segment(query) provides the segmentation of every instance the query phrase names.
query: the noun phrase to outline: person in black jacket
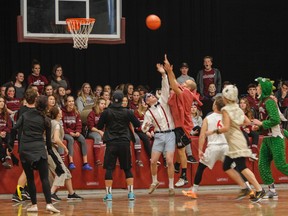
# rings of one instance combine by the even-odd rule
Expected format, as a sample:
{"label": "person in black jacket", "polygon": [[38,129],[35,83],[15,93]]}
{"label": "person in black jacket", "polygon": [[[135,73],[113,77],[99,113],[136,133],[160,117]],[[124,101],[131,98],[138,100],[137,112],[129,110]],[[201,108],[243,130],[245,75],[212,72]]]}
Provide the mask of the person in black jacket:
{"label": "person in black jacket", "polygon": [[106,191],[106,195],[103,200],[106,201],[112,201],[112,186],[113,180],[112,175],[115,168],[116,162],[118,158],[119,160],[121,169],[125,171],[126,181],[128,188],[128,200],[134,200],[135,196],[133,190],[133,176],[131,172],[131,163],[130,140],[130,135],[129,126],[131,122],[134,127],[140,127],[140,122],[134,115],[132,111],[122,107],[123,92],[118,90],[113,93],[113,103],[102,113],[98,123],[97,128],[101,130],[105,127],[105,131],[104,133],[103,140],[106,144],[106,149],[104,159],[104,169],[106,169],[105,180]]}
{"label": "person in black jacket", "polygon": [[[61,212],[55,208],[52,203],[50,190],[50,186],[48,176],[47,149],[48,153],[52,148],[51,139],[51,123],[49,119],[45,117],[44,111],[45,111],[47,104],[47,96],[39,96],[38,98],[34,97],[35,108],[25,112],[23,115],[21,115],[17,122],[14,126],[11,131],[11,141],[10,146],[13,148],[15,137],[17,130],[22,131],[21,136],[21,143],[19,147],[19,154],[22,165],[26,175],[29,191],[31,198],[32,206],[27,209],[28,212],[38,212],[36,193],[36,188],[34,180],[34,169],[38,170],[42,184],[42,188],[45,198],[47,204],[45,210],[56,213]],[[45,143],[44,136],[44,132],[46,136],[46,141]]]}

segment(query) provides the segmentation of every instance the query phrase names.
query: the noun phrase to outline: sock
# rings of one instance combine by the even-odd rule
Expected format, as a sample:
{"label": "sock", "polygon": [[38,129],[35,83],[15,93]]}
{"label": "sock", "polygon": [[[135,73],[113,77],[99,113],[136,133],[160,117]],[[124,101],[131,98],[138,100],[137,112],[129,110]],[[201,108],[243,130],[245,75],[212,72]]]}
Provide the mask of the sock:
{"label": "sock", "polygon": [[157,181],[157,175],[155,175],[153,176],[152,174],[152,183],[156,183]]}
{"label": "sock", "polygon": [[112,187],[106,187],[106,194],[112,194]]}
{"label": "sock", "polygon": [[192,192],[196,193],[198,191],[199,185],[194,184],[192,188]]}
{"label": "sock", "polygon": [[128,192],[133,192],[133,185],[128,185]]}
{"label": "sock", "polygon": [[181,178],[186,179],[187,177],[186,176],[186,172],[187,168],[182,168]]}
{"label": "sock", "polygon": [[174,178],[169,178],[169,189],[174,189]]}
{"label": "sock", "polygon": [[251,186],[247,180],[245,183],[248,189],[249,188],[251,190],[252,190]]}

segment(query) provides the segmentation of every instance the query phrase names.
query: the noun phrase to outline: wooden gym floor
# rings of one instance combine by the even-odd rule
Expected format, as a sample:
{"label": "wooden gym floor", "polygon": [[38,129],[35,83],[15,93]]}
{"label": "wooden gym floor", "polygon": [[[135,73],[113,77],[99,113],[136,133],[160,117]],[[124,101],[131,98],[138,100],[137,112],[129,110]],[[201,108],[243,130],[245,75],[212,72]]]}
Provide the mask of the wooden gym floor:
{"label": "wooden gym floor", "polygon": [[[63,191],[59,191],[58,194],[62,201],[53,204],[62,212],[54,215],[76,216],[109,215],[113,216],[122,215],[148,215],[157,216],[196,215],[219,216],[217,215],[238,216],[277,216],[288,215],[288,184],[277,185],[277,191],[279,196],[278,200],[263,200],[259,203],[253,204],[246,198],[240,201],[235,201],[234,199],[239,191],[238,187],[234,185],[230,186],[200,186],[198,199],[193,199],[183,196],[181,192],[181,188],[176,189],[176,194],[173,198],[167,195],[168,189],[157,189],[152,195],[148,195],[146,190],[139,189],[135,190],[136,199],[133,201],[127,201],[127,191],[123,189],[117,189],[113,190],[113,201],[106,203],[102,201],[104,194],[104,190],[78,191],[76,192],[84,197],[84,201],[66,201],[67,194]],[[0,200],[1,206],[0,215],[7,216],[24,216],[28,215],[32,216],[51,215],[45,209],[45,203],[42,192],[38,195],[38,213],[27,213],[26,209],[31,203],[27,201],[22,203],[13,203],[11,200],[11,195],[0,195]]]}

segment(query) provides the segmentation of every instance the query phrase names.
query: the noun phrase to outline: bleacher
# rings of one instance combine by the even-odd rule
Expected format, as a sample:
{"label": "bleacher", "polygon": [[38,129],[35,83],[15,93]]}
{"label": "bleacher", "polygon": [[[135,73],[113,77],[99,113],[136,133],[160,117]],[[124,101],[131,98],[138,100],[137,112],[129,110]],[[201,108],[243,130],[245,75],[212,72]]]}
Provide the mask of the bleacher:
{"label": "bleacher", "polygon": [[[76,166],[75,170],[71,171],[73,178],[72,180],[74,189],[88,190],[93,189],[104,189],[105,187],[104,181],[105,171],[101,165],[99,166],[94,165],[96,161],[94,157],[103,162],[105,150],[105,145],[99,145],[96,151],[98,155],[94,155],[93,146],[93,140],[87,138],[88,161],[93,167],[93,171],[84,171],[81,169],[82,165],[82,159],[80,146],[78,143],[74,145],[74,162]],[[134,176],[134,189],[148,189],[151,183],[151,178],[149,160],[144,152],[141,153],[141,158],[144,164],[144,167],[138,167],[135,163],[135,158],[134,151],[132,151],[132,172]],[[232,185],[236,183],[222,170],[222,162],[217,162],[213,170],[205,169],[202,180],[201,185]],[[0,194],[14,193],[17,183],[18,178],[22,171],[21,162],[19,167],[15,166],[11,169],[6,169],[2,166],[0,170],[1,181]],[[113,174],[113,188],[126,188],[125,176],[124,172],[120,170],[120,166],[117,166]],[[162,157],[160,160],[161,164],[158,168],[158,179],[160,182],[160,188],[168,188],[167,170],[163,165]],[[272,172],[275,179],[275,183],[288,183],[288,177],[278,171],[272,162]],[[189,184],[185,185],[186,188],[191,186],[191,183],[194,179],[198,164],[188,164],[187,173]],[[252,162],[247,159],[247,165],[254,173],[258,181],[262,184],[258,169],[258,162]],[[194,156],[198,161],[198,137],[193,137],[192,142],[192,151]],[[38,193],[42,191],[40,180],[37,173],[35,179]],[[175,173],[175,183],[176,183],[180,175]],[[258,148],[260,147],[263,137],[260,136]],[[14,152],[17,152],[18,145],[16,142]],[[65,160],[66,166],[68,162],[68,156]],[[286,148],[286,155],[288,155],[288,148]],[[131,142],[131,149],[133,149],[133,145]],[[287,139],[285,144],[288,144]]]}

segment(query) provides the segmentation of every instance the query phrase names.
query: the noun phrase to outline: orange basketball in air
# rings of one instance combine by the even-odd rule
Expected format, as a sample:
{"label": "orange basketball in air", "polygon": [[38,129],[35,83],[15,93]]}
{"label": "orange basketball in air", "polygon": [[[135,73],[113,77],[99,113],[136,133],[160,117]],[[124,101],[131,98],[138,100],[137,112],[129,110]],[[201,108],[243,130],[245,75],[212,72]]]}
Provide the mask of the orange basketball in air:
{"label": "orange basketball in air", "polygon": [[160,28],[161,24],[161,20],[157,15],[151,14],[152,15],[148,15],[146,18],[146,26],[151,30],[158,30],[156,29]]}

